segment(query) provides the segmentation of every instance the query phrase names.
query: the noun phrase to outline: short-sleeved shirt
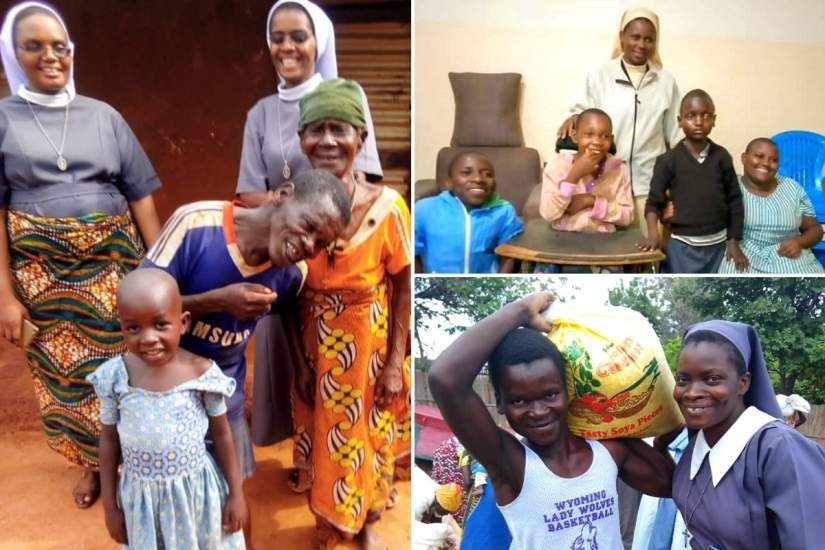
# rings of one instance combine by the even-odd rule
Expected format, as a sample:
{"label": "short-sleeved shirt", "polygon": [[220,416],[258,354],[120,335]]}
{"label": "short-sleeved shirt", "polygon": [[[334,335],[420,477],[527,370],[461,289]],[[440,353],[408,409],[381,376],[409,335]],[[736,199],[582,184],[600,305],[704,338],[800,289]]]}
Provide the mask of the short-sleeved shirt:
{"label": "short-sleeved shirt", "polygon": [[[299,99],[287,100],[276,94],[261,99],[248,113],[244,133],[239,174],[236,193],[263,192],[276,187],[286,180],[283,176],[284,156],[287,159],[292,176],[308,170],[312,168],[308,157],[302,152],[298,132],[299,110]],[[375,136],[366,96],[362,91],[363,104],[367,123],[368,136],[355,160],[354,169],[374,176],[380,179],[383,175],[378,154]],[[323,80],[317,76],[301,85],[307,89],[302,94],[310,93]]]}
{"label": "short-sleeved shirt", "polygon": [[355,234],[348,240],[339,239],[335,246],[334,262],[330,263],[328,253],[322,253],[307,260],[308,270],[306,287],[318,290],[347,290],[359,292],[368,291],[383,282],[387,275],[397,275],[412,263],[412,254],[410,240],[410,214],[403,197],[389,187],[383,187],[380,194],[368,210]]}
{"label": "short-sleeved shirt", "polygon": [[[800,235],[800,228],[803,216],[815,217],[815,213],[811,200],[801,186],[794,180],[777,175],[778,184],[773,193],[765,197],[751,193],[739,179],[745,211],[743,238],[740,245],[750,264],[748,272],[753,273],[778,274],[805,273],[823,273],[823,268],[810,249],[803,249],[798,259],[780,256],[777,251],[784,240]],[[719,273],[736,273],[735,265],[725,258],[720,267]]]}
{"label": "short-sleeved shirt", "polygon": [[462,202],[448,191],[444,191],[438,195],[419,200],[415,206],[415,254],[422,258],[425,271],[429,273],[498,273],[499,263],[494,251],[497,246],[510,240],[523,232],[523,223],[510,203],[504,200],[496,201],[490,206],[468,210]]}
{"label": "short-sleeved shirt", "polygon": [[[182,295],[194,295],[242,282],[262,284],[279,295],[273,308],[297,294],[302,286],[306,275],[306,267],[303,262],[287,267],[272,266],[269,262],[259,266],[249,266],[243,259],[235,240],[232,203],[220,201],[204,201],[186,205],[178,209],[164,226],[160,235],[142,263],[141,267],[157,267],[170,273],[177,281]],[[226,312],[208,314],[193,320],[189,329],[181,338],[181,346],[188,351],[215,361],[226,375],[235,378],[238,390],[228,399],[229,419],[235,420],[243,416],[244,386],[246,372],[245,351],[250,336],[254,331],[258,320],[242,321]]]}
{"label": "short-sleeved shirt", "polygon": [[[109,105],[85,96],[77,96],[70,104],[63,155],[68,163],[68,169],[62,172],[57,166],[57,154],[42,131],[47,133],[56,147],[60,148],[66,116],[66,107],[47,107],[31,103],[31,109],[24,98],[14,95],[0,101],[0,209],[14,208],[34,215],[56,217],[79,217],[95,212],[107,214],[121,214],[127,211],[129,202],[141,199],[160,187],[160,181],[138,140],[121,115]],[[31,110],[44,128],[39,128]]]}

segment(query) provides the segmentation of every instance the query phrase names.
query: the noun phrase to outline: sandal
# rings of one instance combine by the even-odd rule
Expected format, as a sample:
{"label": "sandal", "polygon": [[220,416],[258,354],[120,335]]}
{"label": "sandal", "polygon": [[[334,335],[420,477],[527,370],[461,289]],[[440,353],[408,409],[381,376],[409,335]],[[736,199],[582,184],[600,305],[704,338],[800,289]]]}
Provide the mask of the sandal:
{"label": "sandal", "polygon": [[289,470],[288,475],[287,485],[290,490],[298,494],[307,492],[312,487],[312,481],[308,470],[297,468],[293,468]]}
{"label": "sandal", "polygon": [[96,502],[100,495],[100,481],[98,473],[90,470],[84,470],[79,481],[72,491],[72,493],[76,506],[81,509],[86,509],[90,507]]}

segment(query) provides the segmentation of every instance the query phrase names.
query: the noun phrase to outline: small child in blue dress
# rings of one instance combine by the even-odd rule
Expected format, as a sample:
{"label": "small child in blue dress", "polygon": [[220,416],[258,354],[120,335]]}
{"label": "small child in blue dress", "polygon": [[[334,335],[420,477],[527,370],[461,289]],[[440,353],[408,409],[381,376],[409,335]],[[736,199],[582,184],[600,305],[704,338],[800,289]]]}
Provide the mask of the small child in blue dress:
{"label": "small child in blue dress", "polygon": [[[127,353],[108,361],[89,376],[101,403],[100,472],[106,525],[111,537],[126,548],[147,549],[196,548],[202,550],[244,549],[245,545],[241,529],[248,517],[233,441],[226,416],[225,398],[233,393],[236,381],[224,375],[215,363],[179,348],[180,337],[190,322],[189,312],[182,312],[181,298],[175,280],[166,272],[156,269],[139,269],[125,277],[118,288],[117,305]],[[207,428],[211,429],[220,469],[206,450],[204,440]],[[118,465],[123,462],[118,485]]]}

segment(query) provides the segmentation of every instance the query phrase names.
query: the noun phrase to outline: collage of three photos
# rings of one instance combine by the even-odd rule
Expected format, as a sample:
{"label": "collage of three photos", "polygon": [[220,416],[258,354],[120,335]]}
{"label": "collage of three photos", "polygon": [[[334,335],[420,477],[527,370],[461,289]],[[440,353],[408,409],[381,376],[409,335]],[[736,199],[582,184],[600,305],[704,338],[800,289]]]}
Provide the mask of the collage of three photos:
{"label": "collage of three photos", "polygon": [[645,6],[622,2],[374,0],[206,0],[199,3],[0,0],[0,481],[0,549],[301,549],[527,550],[825,549],[825,362],[825,191],[825,112],[820,97],[825,49],[819,26],[825,12],[818,0],[793,0],[780,8],[768,2],[650,0]]}

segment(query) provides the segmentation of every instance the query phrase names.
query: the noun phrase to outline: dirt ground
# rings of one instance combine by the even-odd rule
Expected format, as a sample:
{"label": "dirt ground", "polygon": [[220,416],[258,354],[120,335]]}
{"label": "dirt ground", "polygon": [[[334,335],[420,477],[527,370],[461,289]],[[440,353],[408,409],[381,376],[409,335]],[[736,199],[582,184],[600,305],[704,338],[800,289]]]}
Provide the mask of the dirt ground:
{"label": "dirt ground", "polygon": [[[103,510],[100,501],[88,510],[78,510],[71,499],[71,490],[79,476],[79,471],[46,446],[29,375],[22,353],[0,339],[0,550],[62,550],[66,549],[109,550],[119,547],[109,537],[104,525]],[[253,541],[257,550],[309,548],[314,522],[304,495],[295,495],[286,488],[286,469],[291,466],[291,442],[285,442],[271,447],[256,447],[257,473],[244,484],[253,519]],[[379,524],[379,532],[392,550],[409,548],[410,534],[410,482],[402,482],[397,485],[400,494],[399,505],[386,513]],[[359,546],[353,542],[339,545],[338,549],[354,549]]]}

